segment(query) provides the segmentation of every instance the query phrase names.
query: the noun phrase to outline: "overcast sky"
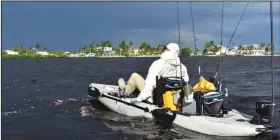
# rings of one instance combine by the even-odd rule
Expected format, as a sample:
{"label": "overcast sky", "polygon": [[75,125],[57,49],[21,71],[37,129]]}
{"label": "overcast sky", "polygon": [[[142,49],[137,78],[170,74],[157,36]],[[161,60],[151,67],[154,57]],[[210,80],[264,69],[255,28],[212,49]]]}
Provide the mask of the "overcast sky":
{"label": "overcast sky", "polygon": [[[142,42],[146,42],[152,45],[161,44],[165,44],[172,41],[178,41],[177,20],[177,2],[2,2],[2,49],[6,49],[15,46],[21,45],[27,48],[34,46],[37,42],[41,44],[42,48],[46,48],[51,51],[60,50],[76,51],[80,47],[87,45],[91,42],[100,43],[101,41],[110,40],[115,46],[122,40],[131,41],[135,43],[134,48]],[[258,44],[261,42],[270,43],[270,33],[269,2],[250,2],[241,22],[232,41],[234,45],[245,44]],[[197,46],[200,50],[206,41],[213,40],[219,44],[221,36],[221,20],[222,2],[192,2],[195,31],[197,39]],[[239,20],[247,2],[225,2],[224,29],[223,37],[225,45],[227,46],[230,38]],[[182,21],[181,30],[181,39],[184,43],[181,47],[189,47],[193,49],[193,37],[189,2],[180,2],[180,17]],[[279,20],[280,6],[280,2],[274,2],[274,41],[277,53],[279,52],[280,24]]]}

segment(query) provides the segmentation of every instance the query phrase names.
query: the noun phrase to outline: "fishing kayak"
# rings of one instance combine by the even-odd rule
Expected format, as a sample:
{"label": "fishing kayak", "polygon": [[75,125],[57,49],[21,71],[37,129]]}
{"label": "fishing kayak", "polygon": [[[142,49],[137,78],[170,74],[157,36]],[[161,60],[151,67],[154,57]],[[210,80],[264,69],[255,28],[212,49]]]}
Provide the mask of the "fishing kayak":
{"label": "fishing kayak", "polygon": [[[224,136],[254,136],[259,134],[263,132],[266,132],[270,130],[270,126],[266,124],[253,124],[249,122],[254,117],[242,113],[234,109],[230,110],[228,113],[223,115],[223,117],[212,116],[202,115],[198,115],[194,113],[196,109],[196,101],[194,101],[184,109],[189,111],[190,113],[186,113],[187,111],[177,114],[173,124],[180,126],[186,129],[209,135]],[[130,101],[131,98],[125,97],[118,97],[117,93],[119,92],[119,87],[115,85],[109,85],[103,84],[91,83],[88,88],[88,93],[91,97],[95,98],[104,105],[111,110],[118,113],[129,116],[143,116],[151,119],[154,117],[151,111],[157,109],[161,109],[158,106],[148,102],[140,102],[136,104],[131,104]]]}

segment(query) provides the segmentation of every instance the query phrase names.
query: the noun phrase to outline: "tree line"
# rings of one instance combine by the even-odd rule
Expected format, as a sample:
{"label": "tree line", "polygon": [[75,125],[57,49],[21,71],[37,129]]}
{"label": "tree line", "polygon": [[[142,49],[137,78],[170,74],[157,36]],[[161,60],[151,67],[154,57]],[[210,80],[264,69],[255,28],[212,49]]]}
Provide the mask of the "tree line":
{"label": "tree line", "polygon": [[[127,42],[124,40],[120,41],[118,45],[114,46],[112,44],[110,41],[106,40],[99,43],[92,42],[87,45],[84,46],[77,49],[77,53],[94,53],[98,56],[101,56],[108,52],[104,52],[104,48],[108,47],[110,48],[117,54],[125,56],[129,56],[134,53],[133,46],[133,42]],[[221,47],[221,46],[216,44],[213,40],[204,43],[204,47],[202,51],[202,53],[200,50],[196,49],[196,50],[192,52],[192,50],[188,47],[184,47],[180,53],[184,56],[190,56],[192,53],[197,56],[198,52],[201,52],[203,56],[204,55],[215,54],[220,51]],[[163,46],[159,44],[154,46],[152,46],[146,42],[142,42],[137,48],[138,48],[138,55],[146,55],[159,54],[162,52]],[[25,50],[23,46],[13,47],[12,46],[11,50],[16,51],[20,54],[31,54],[36,52],[41,49],[41,47],[39,43],[35,43],[34,47],[30,47],[29,49]],[[254,46],[250,45],[249,46],[245,46],[239,45],[238,48],[239,51],[246,50],[250,51],[254,50]],[[262,41],[259,45],[259,49],[264,49],[268,52],[271,48],[270,44],[265,45]],[[54,54],[61,55],[63,55],[64,51],[56,51],[58,52],[54,52]],[[48,49],[44,48],[42,49],[45,51]]]}

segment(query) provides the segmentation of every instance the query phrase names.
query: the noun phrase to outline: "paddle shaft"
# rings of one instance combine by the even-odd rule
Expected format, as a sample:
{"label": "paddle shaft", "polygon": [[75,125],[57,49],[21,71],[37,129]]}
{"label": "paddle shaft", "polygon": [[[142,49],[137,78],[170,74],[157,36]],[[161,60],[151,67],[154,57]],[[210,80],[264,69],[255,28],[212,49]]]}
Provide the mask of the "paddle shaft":
{"label": "paddle shaft", "polygon": [[101,97],[105,97],[111,99],[125,104],[131,106],[135,107],[142,110],[146,112],[151,112],[147,107],[143,107],[133,104],[126,102],[122,100],[111,97],[103,94],[101,94]]}

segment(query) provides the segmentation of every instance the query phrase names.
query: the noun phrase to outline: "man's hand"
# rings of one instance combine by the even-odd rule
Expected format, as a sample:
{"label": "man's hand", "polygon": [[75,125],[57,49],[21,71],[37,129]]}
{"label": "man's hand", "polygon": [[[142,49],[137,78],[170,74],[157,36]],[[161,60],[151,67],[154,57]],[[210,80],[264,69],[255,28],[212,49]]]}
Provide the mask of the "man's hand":
{"label": "man's hand", "polygon": [[132,98],[131,100],[130,98],[130,103],[133,104],[138,103],[138,101],[136,101],[136,98]]}

